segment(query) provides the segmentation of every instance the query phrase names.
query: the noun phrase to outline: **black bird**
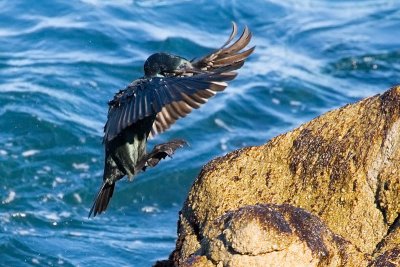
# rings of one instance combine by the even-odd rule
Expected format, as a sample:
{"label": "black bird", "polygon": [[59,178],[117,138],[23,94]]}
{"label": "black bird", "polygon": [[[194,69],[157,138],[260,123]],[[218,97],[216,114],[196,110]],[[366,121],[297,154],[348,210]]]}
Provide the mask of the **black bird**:
{"label": "black bird", "polygon": [[231,35],[222,47],[199,59],[188,60],[182,57],[165,53],[157,53],[150,56],[144,64],[144,76],[134,81],[123,90],[119,91],[109,103],[108,119],[104,128],[105,162],[103,183],[89,214],[95,216],[105,211],[114,191],[115,183],[126,175],[130,181],[138,172],[143,171],[149,166],[153,167],[162,159],[173,154],[176,149],[182,147],[186,142],[182,140],[175,140],[154,147],[153,151],[147,154],[146,149],[147,139],[166,130],[179,118],[184,117],[194,109],[198,108],[219,91],[224,90],[227,86],[226,82],[234,79],[238,74],[233,71],[242,67],[246,59],[253,51],[255,47],[243,51],[250,41],[252,36],[247,26],[235,43],[233,40],[237,34],[237,27],[234,22]]}

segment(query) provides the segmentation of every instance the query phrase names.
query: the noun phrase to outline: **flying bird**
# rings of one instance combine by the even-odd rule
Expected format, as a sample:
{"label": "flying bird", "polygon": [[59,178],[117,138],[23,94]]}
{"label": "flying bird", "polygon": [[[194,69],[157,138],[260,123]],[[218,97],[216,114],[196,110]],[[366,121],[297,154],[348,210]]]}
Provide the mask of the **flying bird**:
{"label": "flying bird", "polygon": [[105,162],[103,178],[103,182],[90,211],[88,217],[97,215],[105,211],[113,194],[116,182],[126,176],[131,181],[135,175],[149,167],[154,167],[162,159],[173,154],[175,150],[184,146],[186,142],[179,139],[155,146],[151,153],[146,153],[146,145],[148,139],[165,131],[180,118],[184,117],[194,109],[198,108],[218,92],[223,90],[228,86],[227,82],[232,80],[238,75],[234,71],[242,67],[248,56],[254,51],[255,47],[244,50],[251,40],[252,34],[246,26],[238,39],[234,41],[237,34],[237,25],[233,23],[232,32],[228,39],[222,47],[200,58],[188,60],[180,56],[164,53],[156,53],[150,56],[144,63],[144,76],[134,81],[124,89],[119,91],[109,103],[108,117],[104,129]]}

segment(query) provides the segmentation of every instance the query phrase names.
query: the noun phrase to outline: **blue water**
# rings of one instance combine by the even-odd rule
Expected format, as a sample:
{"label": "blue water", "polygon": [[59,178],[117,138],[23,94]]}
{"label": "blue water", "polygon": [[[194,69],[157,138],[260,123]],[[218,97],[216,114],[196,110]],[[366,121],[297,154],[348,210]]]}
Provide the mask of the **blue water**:
{"label": "blue water", "polygon": [[[177,215],[191,185],[202,166],[211,159],[243,146],[259,145],[329,110],[381,92],[400,82],[400,1],[276,1],[137,1],[129,0],[111,1],[93,0],[71,1],[3,1],[0,7],[0,266],[151,266],[156,260],[166,258],[175,246]],[[178,137],[186,139],[191,146],[177,152],[175,157],[142,174],[133,183],[119,182],[107,214],[88,220],[87,215],[94,196],[100,185],[103,165],[102,128],[106,120],[107,103],[114,93],[142,74],[142,65],[147,56],[156,51],[169,51],[190,59],[201,55],[222,44],[230,33],[230,21],[235,21],[241,26],[248,25],[255,36],[251,44],[258,45],[255,52],[226,91],[217,96],[202,109],[179,121],[172,129],[151,142],[149,146]]]}

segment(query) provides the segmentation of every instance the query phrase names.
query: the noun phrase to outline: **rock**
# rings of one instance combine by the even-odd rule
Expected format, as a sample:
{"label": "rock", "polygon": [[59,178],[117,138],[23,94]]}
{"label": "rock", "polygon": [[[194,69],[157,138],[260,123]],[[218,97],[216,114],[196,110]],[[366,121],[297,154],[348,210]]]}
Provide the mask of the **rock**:
{"label": "rock", "polygon": [[319,218],[302,209],[294,207],[288,204],[279,205],[267,204],[260,204],[251,206],[246,206],[234,211],[228,212],[216,219],[204,234],[202,241],[204,253],[211,262],[220,263],[224,266],[238,267],[243,266],[258,266],[262,267],[273,266],[361,266],[367,263],[365,256],[347,241],[331,232]]}
{"label": "rock", "polygon": [[[297,257],[311,259],[310,265],[325,259],[301,237],[290,219],[297,208],[303,213],[310,212],[315,224],[324,230],[324,236],[319,242],[327,247],[329,266],[343,266],[346,261],[363,263],[365,254],[375,257],[370,264],[379,263],[378,257],[391,260],[396,257],[398,245],[378,251],[377,245],[382,244],[382,240],[395,232],[396,227],[392,227],[397,220],[400,212],[400,87],[395,87],[381,95],[377,95],[327,113],[307,123],[292,131],[277,137],[260,147],[248,147],[232,152],[205,165],[192,187],[180,215],[176,249],[171,255],[169,264],[177,266],[207,266],[211,264],[215,266],[236,266],[229,263],[237,255],[241,256],[240,262],[258,260],[254,257],[266,254],[274,246],[288,252],[287,258],[281,257],[275,252],[278,260],[286,262],[297,250]],[[251,218],[240,224],[236,222],[241,217],[235,213],[248,212],[261,203],[272,203],[262,207],[272,210],[264,213],[271,217],[281,213],[293,234],[281,234],[279,239],[273,223],[267,218],[268,227],[264,229]],[[222,223],[218,231],[214,226],[228,217],[231,224]],[[229,241],[229,231],[232,237],[239,233],[244,236],[242,241],[237,237]],[[203,262],[196,265],[187,265],[190,260],[194,262]],[[229,243],[217,243],[222,237]],[[235,254],[230,249],[230,241],[235,248]],[[260,233],[254,236],[249,235],[252,231]],[[242,225],[245,228],[235,228],[234,225]],[[305,224],[304,218],[300,217],[301,223]]]}
{"label": "rock", "polygon": [[372,262],[369,266],[374,267],[393,267],[400,266],[400,248],[397,247],[386,251],[382,254],[380,255],[374,260]]}
{"label": "rock", "polygon": [[371,267],[385,266],[390,267],[400,266],[400,233],[399,222],[395,222],[391,227],[392,229],[390,232],[378,245],[376,250],[374,254],[374,259],[371,263]]}

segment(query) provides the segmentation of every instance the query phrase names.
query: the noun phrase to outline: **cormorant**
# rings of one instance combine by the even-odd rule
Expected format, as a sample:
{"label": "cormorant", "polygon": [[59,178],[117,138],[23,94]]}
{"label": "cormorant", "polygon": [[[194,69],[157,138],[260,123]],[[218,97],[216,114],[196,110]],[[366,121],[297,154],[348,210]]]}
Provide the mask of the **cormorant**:
{"label": "cormorant", "polygon": [[124,89],[115,94],[114,98],[109,103],[108,118],[104,128],[105,164],[102,185],[88,216],[95,216],[105,211],[114,192],[115,183],[126,175],[130,181],[139,171],[144,171],[146,167],[153,167],[162,159],[173,154],[176,149],[182,147],[186,142],[182,140],[175,140],[155,146],[152,152],[146,153],[147,139],[166,130],[178,119],[184,117],[194,109],[198,108],[218,92],[224,90],[227,86],[226,82],[234,79],[238,74],[233,71],[242,67],[246,59],[253,51],[255,47],[242,51],[250,42],[252,35],[247,26],[239,38],[234,43],[233,40],[237,34],[237,27],[234,22],[231,35],[222,47],[199,59],[188,60],[182,57],[166,53],[155,53],[146,60],[144,66],[144,76],[134,81]]}

